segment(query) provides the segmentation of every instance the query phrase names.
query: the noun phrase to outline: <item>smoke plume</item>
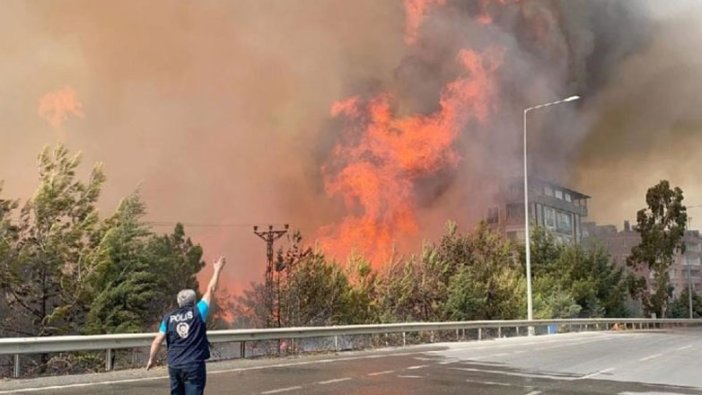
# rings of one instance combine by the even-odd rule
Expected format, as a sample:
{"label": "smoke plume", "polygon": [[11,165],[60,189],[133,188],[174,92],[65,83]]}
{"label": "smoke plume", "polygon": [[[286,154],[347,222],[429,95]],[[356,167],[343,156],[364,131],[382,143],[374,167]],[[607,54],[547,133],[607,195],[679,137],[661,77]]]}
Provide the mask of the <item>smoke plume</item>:
{"label": "smoke plume", "polygon": [[[448,218],[468,226],[481,218],[503,179],[521,175],[521,120],[523,108],[580,93],[583,100],[529,115],[529,149],[532,174],[561,182],[592,196],[591,215],[600,222],[630,218],[643,201],[644,188],[663,177],[682,187],[690,200],[702,201],[699,172],[694,172],[702,122],[695,104],[700,102],[700,7],[688,1],[659,2],[638,0],[614,2],[527,0],[286,1],[266,0],[175,2],[162,0],[107,2],[72,0],[58,2],[5,1],[0,18],[0,83],[3,87],[0,104],[0,179],[4,179],[6,197],[28,197],[36,184],[35,158],[43,146],[61,140],[71,149],[83,151],[85,163],[103,162],[108,177],[102,211],[111,212],[121,198],[139,186],[150,210],[149,217],[163,231],[180,220],[212,259],[223,252],[230,258],[225,280],[234,291],[263,276],[266,246],[252,233],[252,225],[291,223],[312,241],[334,239],[348,222],[371,213],[356,197],[342,194],[355,186],[346,165],[361,163],[369,144],[375,168],[389,171],[388,180],[376,179],[379,190],[399,183],[401,195],[387,195],[393,206],[381,205],[372,216],[400,218],[403,205],[411,214],[411,222],[380,222],[390,230],[387,243],[409,253],[420,240],[437,236]],[[459,80],[473,81],[481,68],[490,71],[484,99],[490,103],[481,119],[475,98],[461,102],[448,118],[446,100],[459,94],[446,89]],[[41,112],[69,133],[47,133],[47,120],[37,115],[37,103],[50,91],[70,85],[75,105]],[[429,167],[416,165],[417,146],[426,150]],[[476,67],[466,67],[459,54],[477,54]],[[354,241],[339,248],[338,254],[366,248]],[[426,144],[427,135],[444,139],[437,146]],[[440,133],[425,125],[444,122]],[[499,53],[499,62],[490,61],[487,53]],[[414,147],[411,155],[402,157],[406,145]],[[420,128],[404,128],[411,120]]]}

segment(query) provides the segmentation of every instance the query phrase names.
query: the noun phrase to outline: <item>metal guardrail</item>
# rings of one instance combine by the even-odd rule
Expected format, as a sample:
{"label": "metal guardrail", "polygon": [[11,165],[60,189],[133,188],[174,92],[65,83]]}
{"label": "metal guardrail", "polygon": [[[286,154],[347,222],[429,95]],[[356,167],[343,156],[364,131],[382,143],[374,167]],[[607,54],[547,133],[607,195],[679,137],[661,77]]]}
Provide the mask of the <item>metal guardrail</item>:
{"label": "metal guardrail", "polygon": [[[403,346],[406,333],[477,329],[480,340],[482,329],[497,329],[499,334],[503,328],[515,328],[519,334],[519,328],[540,327],[552,325],[566,325],[589,329],[607,329],[613,325],[621,325],[635,329],[660,328],[666,326],[679,326],[702,325],[702,319],[576,319],[479,321],[429,322],[312,327],[222,330],[208,331],[208,338],[211,343],[241,342],[243,352],[245,343],[269,340],[296,339],[326,337],[334,337],[337,350],[339,336],[403,333]],[[106,370],[111,370],[112,350],[130,348],[149,347],[156,334],[150,333],[126,334],[70,336],[0,338],[0,355],[14,355],[14,376],[18,377],[20,372],[19,355],[98,350],[106,350]]]}

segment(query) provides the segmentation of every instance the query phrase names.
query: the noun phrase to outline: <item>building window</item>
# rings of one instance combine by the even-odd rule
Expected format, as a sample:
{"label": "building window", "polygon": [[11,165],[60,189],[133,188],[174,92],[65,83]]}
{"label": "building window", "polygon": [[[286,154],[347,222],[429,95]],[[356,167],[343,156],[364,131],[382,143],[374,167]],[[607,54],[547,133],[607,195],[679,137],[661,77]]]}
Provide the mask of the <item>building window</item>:
{"label": "building window", "polygon": [[562,201],[563,197],[563,192],[560,190],[556,189],[555,192],[555,196],[557,199],[561,199]]}
{"label": "building window", "polygon": [[488,213],[487,215],[486,222],[490,224],[497,224],[499,221],[499,208],[497,207],[492,207],[488,209]]}
{"label": "building window", "polygon": [[689,255],[685,257],[686,263],[686,265],[700,265],[700,257],[696,256],[689,256]]}
{"label": "building window", "polygon": [[544,207],[544,223],[546,227],[550,229],[554,229],[556,224],[555,223],[555,210],[552,208],[548,207]]}
{"label": "building window", "polygon": [[572,198],[570,194],[569,193],[565,193],[564,195],[565,201],[570,202],[572,201]]}
{"label": "building window", "polygon": [[524,208],[522,205],[518,204],[511,204],[507,205],[507,218],[510,219],[524,219]]}
{"label": "building window", "polygon": [[572,218],[570,214],[561,212],[557,212],[557,227],[558,231],[563,233],[572,234],[573,229],[572,226]]}
{"label": "building window", "polygon": [[544,191],[545,195],[548,196],[554,196],[554,192],[552,188],[549,186],[545,186]]}

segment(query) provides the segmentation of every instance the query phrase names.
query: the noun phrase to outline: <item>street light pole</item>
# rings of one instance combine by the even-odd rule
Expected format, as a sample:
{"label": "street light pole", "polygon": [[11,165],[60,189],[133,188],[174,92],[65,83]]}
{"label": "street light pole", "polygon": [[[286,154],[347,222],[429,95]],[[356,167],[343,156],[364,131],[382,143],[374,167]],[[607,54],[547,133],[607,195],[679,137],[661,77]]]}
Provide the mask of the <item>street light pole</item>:
{"label": "street light pole", "polygon": [[[526,264],[527,287],[528,321],[533,320],[532,285],[531,276],[530,244],[529,221],[528,186],[527,151],[527,114],[530,111],[580,99],[580,96],[571,96],[561,100],[525,108],[523,112],[523,126],[524,178],[524,205],[525,227]],[[530,327],[529,331],[531,336],[534,327]]]}
{"label": "street light pole", "polygon": [[693,319],[692,295],[692,284],[691,279],[690,266],[688,262],[685,262],[687,267],[688,287],[688,296],[689,318]]}

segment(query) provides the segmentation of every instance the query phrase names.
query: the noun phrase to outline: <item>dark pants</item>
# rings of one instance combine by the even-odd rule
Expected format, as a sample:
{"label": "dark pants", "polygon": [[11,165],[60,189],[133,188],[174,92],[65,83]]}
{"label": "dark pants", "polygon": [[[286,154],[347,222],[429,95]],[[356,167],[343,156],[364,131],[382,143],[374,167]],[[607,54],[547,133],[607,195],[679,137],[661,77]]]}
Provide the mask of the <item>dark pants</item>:
{"label": "dark pants", "polygon": [[203,395],[206,382],[206,372],[205,361],[185,365],[169,366],[169,371],[171,390],[171,395]]}

